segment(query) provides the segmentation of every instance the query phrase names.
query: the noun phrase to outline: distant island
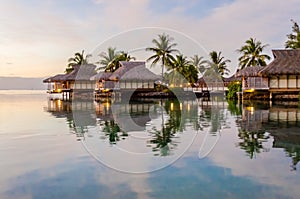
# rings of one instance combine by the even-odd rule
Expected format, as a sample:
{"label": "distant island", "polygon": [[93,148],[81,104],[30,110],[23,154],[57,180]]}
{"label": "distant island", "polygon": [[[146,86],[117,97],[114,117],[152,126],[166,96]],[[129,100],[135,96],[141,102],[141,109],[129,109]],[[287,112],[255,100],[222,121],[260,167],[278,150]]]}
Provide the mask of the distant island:
{"label": "distant island", "polygon": [[46,85],[43,85],[42,80],[45,78],[34,78],[16,77],[6,77],[0,76],[0,90],[44,90],[46,89]]}

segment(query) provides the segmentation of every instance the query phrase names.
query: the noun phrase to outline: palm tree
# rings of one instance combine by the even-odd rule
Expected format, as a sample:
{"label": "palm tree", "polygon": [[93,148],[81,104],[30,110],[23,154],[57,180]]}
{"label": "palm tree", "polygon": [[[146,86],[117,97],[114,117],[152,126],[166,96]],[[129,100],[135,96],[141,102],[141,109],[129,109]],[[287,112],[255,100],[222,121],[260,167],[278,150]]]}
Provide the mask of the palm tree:
{"label": "palm tree", "polygon": [[293,20],[291,20],[293,24],[292,31],[292,33],[287,35],[288,39],[285,44],[285,48],[296,49],[300,49],[300,30],[298,24]]}
{"label": "palm tree", "polygon": [[211,61],[208,61],[208,63],[213,70],[217,73],[219,73],[223,78],[223,75],[228,75],[230,71],[227,67],[227,63],[231,62],[231,61],[227,59],[225,61],[223,56],[221,56],[221,52],[219,52],[213,51],[209,53]]}
{"label": "palm tree", "polygon": [[135,57],[131,57],[127,52],[122,51],[111,61],[111,65],[110,63],[106,69],[105,67],[105,71],[108,71],[113,72],[117,70],[120,66],[120,61],[126,61],[135,60]]}
{"label": "palm tree", "polygon": [[68,59],[68,65],[66,69],[66,72],[69,73],[72,71],[73,71],[73,65],[80,65],[87,64],[88,62],[88,57],[91,55],[88,55],[84,56],[84,51],[83,49],[81,53],[77,52],[74,54],[75,56]]}
{"label": "palm tree", "polygon": [[110,68],[114,68],[113,64],[113,60],[117,59],[116,58],[120,53],[116,51],[116,48],[110,47],[107,49],[107,52],[103,52],[98,55],[101,57],[101,58],[99,62],[96,62],[101,65],[103,66],[98,68],[99,70],[103,69],[108,70],[106,69],[110,70]]}
{"label": "palm tree", "polygon": [[240,69],[251,66],[265,66],[267,65],[265,61],[266,60],[270,60],[270,56],[266,55],[267,54],[262,54],[264,48],[268,46],[267,44],[265,45],[261,45],[263,44],[259,41],[256,41],[256,39],[251,38],[245,41],[246,44],[239,49],[237,51],[240,53],[242,53],[242,55],[239,59],[239,65]]}
{"label": "palm tree", "polygon": [[160,61],[162,62],[162,77],[164,77],[164,68],[165,66],[169,67],[171,62],[174,58],[172,54],[173,53],[178,52],[178,50],[173,48],[178,44],[172,42],[174,39],[168,35],[167,36],[164,32],[162,35],[158,35],[158,39],[153,39],[152,42],[154,45],[154,47],[147,48],[147,49],[145,50],[154,52],[154,55],[150,56],[147,60],[147,61],[151,61],[152,59],[152,66]]}
{"label": "palm tree", "polygon": [[107,51],[108,52],[103,52],[99,55],[102,59],[98,62],[96,62],[103,66],[98,69],[103,69],[107,72],[108,71],[113,72],[118,69],[120,65],[119,64],[120,61],[126,61],[135,60],[135,57],[131,57],[128,52],[123,51],[119,51],[121,52],[116,51],[116,48],[109,47]]}
{"label": "palm tree", "polygon": [[[193,65],[191,61],[187,59],[187,57],[180,54],[181,55],[176,55],[176,57],[173,61],[172,59],[171,66],[173,71],[172,80],[173,84],[176,80],[176,82],[180,83],[180,84],[189,82],[190,83],[194,83],[198,78],[198,73],[197,68]],[[187,80],[183,82],[179,80],[183,79],[179,77],[175,79],[174,80],[177,71],[179,73],[186,79],[183,80]]]}
{"label": "palm tree", "polygon": [[207,62],[207,61],[202,59],[204,59],[201,55],[200,57],[197,55],[193,55],[195,56],[191,57],[192,64],[196,67],[199,72],[202,73],[205,71],[205,65]]}

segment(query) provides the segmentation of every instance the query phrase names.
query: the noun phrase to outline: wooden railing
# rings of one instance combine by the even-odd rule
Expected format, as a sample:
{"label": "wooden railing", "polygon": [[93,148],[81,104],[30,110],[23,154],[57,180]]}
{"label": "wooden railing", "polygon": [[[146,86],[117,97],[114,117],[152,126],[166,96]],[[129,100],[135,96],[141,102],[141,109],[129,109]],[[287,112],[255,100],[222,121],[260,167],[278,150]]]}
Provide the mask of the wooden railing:
{"label": "wooden railing", "polygon": [[268,83],[268,79],[267,78],[259,77],[249,77],[243,81],[243,87],[242,85],[243,90],[252,89],[269,89]]}

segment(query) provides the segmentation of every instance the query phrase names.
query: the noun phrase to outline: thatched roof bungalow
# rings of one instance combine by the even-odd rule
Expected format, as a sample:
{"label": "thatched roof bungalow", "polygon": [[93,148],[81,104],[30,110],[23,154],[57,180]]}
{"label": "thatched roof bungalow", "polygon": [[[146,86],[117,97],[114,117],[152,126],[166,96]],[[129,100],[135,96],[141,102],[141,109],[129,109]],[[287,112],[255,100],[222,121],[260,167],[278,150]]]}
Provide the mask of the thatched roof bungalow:
{"label": "thatched roof bungalow", "polygon": [[300,79],[299,81],[300,73],[300,50],[272,50],[274,56],[274,60],[267,66],[260,71],[259,74],[264,77],[268,77],[269,81],[270,92],[285,92],[290,91],[299,92],[300,90]]}
{"label": "thatched roof bungalow", "polygon": [[69,73],[65,74],[60,74],[47,78],[43,80],[44,83],[48,83],[48,92],[53,93],[58,93],[66,91],[70,92],[74,89],[81,90],[87,90],[94,89],[94,84],[90,79],[92,76],[96,74],[95,70],[96,66],[92,64],[86,64],[84,65],[74,65],[73,67],[73,71]]}
{"label": "thatched roof bungalow", "polygon": [[238,78],[241,78],[242,82],[242,91],[245,92],[252,92],[256,90],[268,90],[268,78],[263,77],[259,76],[259,72],[265,67],[262,66],[254,66],[250,67],[247,67],[241,70],[237,71],[238,72],[234,75]]}
{"label": "thatched roof bungalow", "polygon": [[115,71],[113,73],[109,72],[100,72],[92,77],[91,76],[91,80],[96,80],[96,91],[121,90],[143,90],[148,91],[154,89],[154,85],[156,81],[161,79],[160,77],[152,72],[148,69],[147,69],[144,61],[132,61],[128,62],[124,61],[120,61],[120,67]]}

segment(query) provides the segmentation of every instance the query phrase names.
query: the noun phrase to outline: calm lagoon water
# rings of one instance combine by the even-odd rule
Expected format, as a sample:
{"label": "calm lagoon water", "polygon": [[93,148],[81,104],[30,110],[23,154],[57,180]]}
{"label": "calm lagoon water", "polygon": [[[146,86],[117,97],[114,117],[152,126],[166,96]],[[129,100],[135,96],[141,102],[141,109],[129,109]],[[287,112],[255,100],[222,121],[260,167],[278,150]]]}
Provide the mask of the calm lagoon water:
{"label": "calm lagoon water", "polygon": [[0,91],[0,198],[123,198],[263,198],[300,198],[300,163],[300,110],[297,104],[262,104],[247,102],[239,105],[216,98],[209,102],[192,100],[180,102],[172,100],[139,100],[128,103],[106,100],[97,103],[89,101],[64,102],[59,100],[48,100],[44,91]]}

